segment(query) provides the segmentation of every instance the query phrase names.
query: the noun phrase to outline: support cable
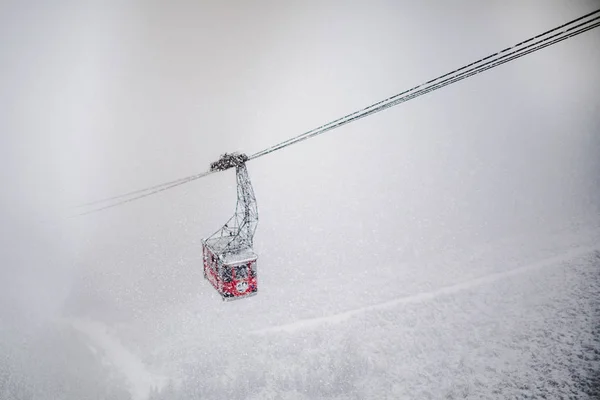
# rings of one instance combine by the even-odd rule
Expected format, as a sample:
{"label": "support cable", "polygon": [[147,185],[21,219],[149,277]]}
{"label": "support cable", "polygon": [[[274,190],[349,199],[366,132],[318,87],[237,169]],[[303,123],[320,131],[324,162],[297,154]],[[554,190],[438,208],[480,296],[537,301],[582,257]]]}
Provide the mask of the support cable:
{"label": "support cable", "polygon": [[[252,160],[318,135],[384,110],[488,70],[585,32],[600,26],[600,10],[596,10],[583,16],[490,55],[390,97],[347,115],[251,155],[247,160]],[[108,198],[83,204],[74,208],[81,208],[111,202],[110,204],[74,215],[79,216],[90,214],[111,208],[161,192],[207,176],[217,171],[212,170],[197,174]],[[578,24],[572,25],[595,15],[596,16]],[[124,199],[116,202],[112,202],[119,199]],[[550,32],[555,34],[549,36]]]}

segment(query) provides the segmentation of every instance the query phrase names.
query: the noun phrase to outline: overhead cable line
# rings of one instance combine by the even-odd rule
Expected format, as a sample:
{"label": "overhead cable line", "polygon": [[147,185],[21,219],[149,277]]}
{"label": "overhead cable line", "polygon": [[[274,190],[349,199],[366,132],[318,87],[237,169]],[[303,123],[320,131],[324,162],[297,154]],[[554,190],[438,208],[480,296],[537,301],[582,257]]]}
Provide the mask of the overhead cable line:
{"label": "overhead cable line", "polygon": [[[194,175],[164,184],[153,186],[154,190],[107,205],[99,208],[95,208],[91,210],[74,215],[72,217],[81,216],[94,213],[111,208],[127,203],[173,188],[190,182],[202,178],[217,171],[209,171]],[[129,194],[135,194],[147,191],[149,189],[144,189],[133,192]],[[102,200],[97,202],[87,203],[90,204],[96,204],[102,202]],[[115,198],[120,198],[126,196],[126,195],[112,197]]]}
{"label": "overhead cable line", "polygon": [[[252,160],[339,127],[441,88],[534,52],[600,26],[600,10],[596,10],[583,16],[490,55],[395,95],[299,135],[251,155],[248,159]],[[108,198],[80,205],[78,208],[100,204],[119,199],[124,199],[105,206],[87,211],[76,215],[84,215],[94,213],[155,194],[190,182],[211,174],[212,171],[197,174]],[[572,25],[582,20],[587,20],[576,25]],[[587,19],[595,15],[595,18]],[[549,36],[550,32],[555,34]]]}
{"label": "overhead cable line", "polygon": [[[196,174],[191,176],[159,184],[149,187],[142,189],[137,190],[106,198],[82,204],[72,207],[75,208],[82,208],[87,207],[98,204],[104,203],[109,201],[131,196],[142,193],[154,190],[165,186],[169,186],[181,182],[189,183],[189,179],[204,174]],[[145,197],[144,195],[140,197]]]}
{"label": "overhead cable line", "polygon": [[[600,9],[581,17],[500,51],[433,79],[393,96],[316,128],[249,156],[250,160],[257,158],[301,141],[318,135],[346,124],[414,98],[489,69],[548,46],[530,47],[540,44],[563,34],[568,33],[565,37],[548,44],[550,45],[597,27],[597,24],[589,25],[590,23],[600,19],[600,16],[569,28],[566,27],[596,14],[600,14]],[[516,48],[548,34],[564,28],[564,30],[517,50],[511,51]],[[520,55],[509,57],[527,49],[529,50]],[[483,65],[472,67],[487,60]],[[449,76],[461,71],[459,75]],[[500,57],[494,58],[504,53],[508,53]],[[582,29],[572,32],[576,28]],[[496,63],[501,59],[505,61]],[[438,82],[443,78],[447,79]],[[462,71],[470,67],[470,69]]]}

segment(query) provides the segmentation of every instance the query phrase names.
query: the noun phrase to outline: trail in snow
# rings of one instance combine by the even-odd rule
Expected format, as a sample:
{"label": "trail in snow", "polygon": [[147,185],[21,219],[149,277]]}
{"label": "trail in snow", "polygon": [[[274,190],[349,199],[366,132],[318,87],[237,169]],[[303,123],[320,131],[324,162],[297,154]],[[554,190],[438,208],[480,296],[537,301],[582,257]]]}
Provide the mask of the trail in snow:
{"label": "trail in snow", "polygon": [[97,321],[78,319],[72,319],[67,321],[73,328],[87,336],[95,346],[103,351],[107,360],[120,372],[124,375],[128,382],[131,396],[133,400],[144,400],[148,398],[153,388],[161,389],[165,385],[167,380],[165,377],[159,376],[147,370],[146,366],[133,354],[125,347],[121,343],[118,339],[109,333],[107,326]]}
{"label": "trail in snow", "polygon": [[495,273],[432,291],[417,294],[396,299],[382,303],[359,308],[328,316],[310,319],[306,319],[287,324],[252,331],[253,334],[265,334],[283,332],[291,333],[302,330],[314,329],[326,324],[336,324],[346,321],[355,316],[371,311],[384,309],[404,304],[418,303],[434,299],[438,297],[455,293],[475,287],[480,285],[492,283],[501,279],[529,271],[546,267],[570,260],[574,258],[588,254],[596,250],[600,250],[600,246],[596,245],[577,248],[569,251],[564,254],[550,258],[545,259],[536,263],[530,264],[503,272]]}

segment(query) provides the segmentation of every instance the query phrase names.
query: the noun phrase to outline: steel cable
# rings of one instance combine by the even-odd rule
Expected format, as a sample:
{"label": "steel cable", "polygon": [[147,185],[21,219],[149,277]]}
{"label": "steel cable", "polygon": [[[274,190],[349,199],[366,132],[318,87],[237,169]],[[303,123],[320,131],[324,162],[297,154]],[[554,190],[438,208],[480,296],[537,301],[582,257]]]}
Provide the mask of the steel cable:
{"label": "steel cable", "polygon": [[[571,27],[570,25],[600,13],[600,9],[583,16],[490,55],[390,97],[370,105],[359,110],[256,153],[248,158],[252,160],[339,127],[444,87],[511,61],[590,30],[600,26],[600,15]],[[87,207],[119,199],[125,199],[107,205],[74,215],[79,216],[90,214],[118,206],[127,203],[179,186],[212,174],[214,171],[208,171],[164,183],[76,206],[76,208]],[[550,36],[545,35],[562,30]],[[517,48],[525,44],[529,44],[525,47]],[[533,43],[536,39],[540,39]]]}

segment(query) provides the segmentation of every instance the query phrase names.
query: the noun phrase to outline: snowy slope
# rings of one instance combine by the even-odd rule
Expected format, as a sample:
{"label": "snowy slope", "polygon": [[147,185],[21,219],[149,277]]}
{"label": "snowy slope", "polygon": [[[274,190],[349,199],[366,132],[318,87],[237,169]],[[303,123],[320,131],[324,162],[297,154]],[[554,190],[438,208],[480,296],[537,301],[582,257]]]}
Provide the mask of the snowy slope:
{"label": "snowy slope", "polygon": [[481,398],[589,398],[594,393],[600,359],[600,344],[598,335],[600,312],[600,252],[583,247],[564,257],[553,258],[473,285],[465,285],[423,296],[417,301],[400,301],[358,312],[351,318],[331,318],[269,331],[267,335],[239,336],[222,335],[221,343],[210,339],[187,350],[197,358],[186,366],[187,382],[180,392],[181,398],[200,392],[205,398],[294,398],[298,399],[327,398],[344,399]]}
{"label": "snowy slope", "polygon": [[[477,248],[462,257],[433,257],[423,262],[403,264],[401,272],[410,277],[390,300],[374,291],[372,301],[355,307],[358,302],[332,301],[332,294],[317,282],[302,292],[317,305],[305,311],[313,314],[309,319],[291,319],[293,302],[272,300],[267,284],[260,296],[248,301],[223,304],[211,291],[197,297],[193,303],[117,328],[123,343],[150,367],[177,381],[183,380],[182,395],[193,389],[207,398],[231,397],[286,398],[432,398],[450,397],[493,398],[512,396],[568,394],[572,388],[580,389],[598,367],[598,343],[593,335],[598,314],[600,229],[595,225],[570,227],[544,235],[515,237]],[[367,288],[388,284],[386,275],[363,282]]]}
{"label": "snowy slope", "polygon": [[554,266],[558,263],[568,262],[580,256],[586,255],[600,250],[600,245],[596,245],[574,249],[560,256],[553,257],[539,262],[515,268],[505,272],[492,273],[484,277],[474,279],[438,289],[430,292],[425,292],[410,296],[402,297],[397,299],[374,305],[364,307],[324,317],[298,321],[293,323],[264,329],[255,331],[252,333],[261,334],[279,332],[287,332],[291,333],[305,329],[313,329],[325,324],[334,324],[343,322],[353,317],[370,312],[388,309],[401,305],[412,304],[435,300],[440,297],[449,295],[472,289],[480,285],[487,285],[492,284],[500,280],[509,278],[513,276],[526,273],[533,270]]}
{"label": "snowy slope", "polygon": [[67,322],[76,330],[82,333],[88,338],[90,348],[93,352],[102,356],[104,362],[110,365],[126,380],[131,394],[132,400],[142,400],[147,399],[152,391],[164,387],[166,382],[165,378],[150,372],[140,359],[132,353],[120,343],[119,339],[112,335],[110,328],[98,321],[73,319]]}

